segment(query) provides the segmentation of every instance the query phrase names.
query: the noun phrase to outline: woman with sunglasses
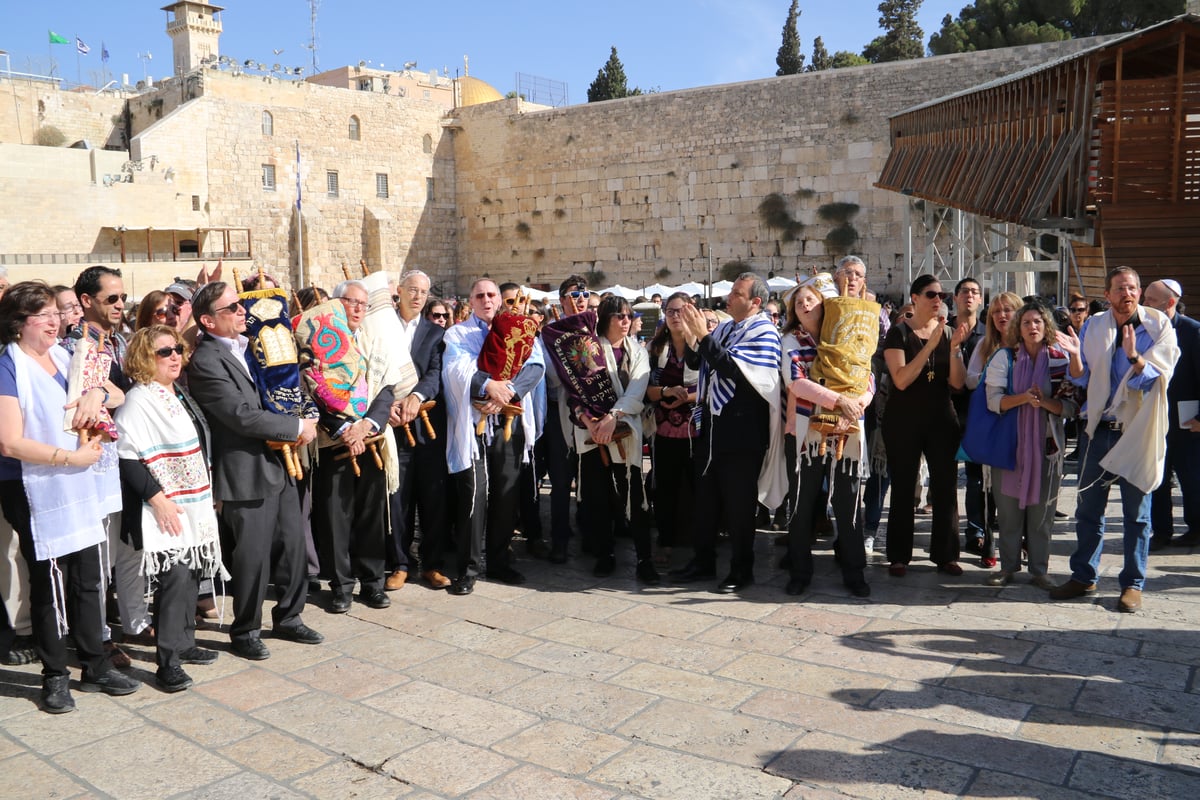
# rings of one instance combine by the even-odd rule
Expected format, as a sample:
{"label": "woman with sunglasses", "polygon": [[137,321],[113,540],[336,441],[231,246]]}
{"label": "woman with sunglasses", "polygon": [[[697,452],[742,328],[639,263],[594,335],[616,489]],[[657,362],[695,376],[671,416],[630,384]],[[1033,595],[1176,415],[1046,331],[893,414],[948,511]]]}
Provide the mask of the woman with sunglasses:
{"label": "woman with sunglasses", "polygon": [[[59,314],[52,289],[40,280],[15,284],[0,301],[0,344],[7,345],[0,359],[0,509],[16,533],[29,573],[30,609],[34,647],[42,663],[41,709],[49,713],[67,713],[75,708],[70,689],[65,636],[68,625],[82,669],[80,689],[122,696],[136,691],[140,684],[115,669],[102,645],[101,544],[107,539],[100,486],[91,467],[101,459],[99,438],[63,431],[63,409],[67,404],[68,354],[58,343]],[[87,392],[78,402],[74,424],[86,429],[86,420],[95,417],[102,403],[115,408],[124,399],[119,389],[109,385]]]}
{"label": "woman with sunglasses", "polygon": [[118,441],[123,494],[122,537],[141,554],[143,574],[155,581],[154,624],[156,632],[156,685],[166,693],[189,689],[193,682],[181,665],[213,663],[218,653],[195,646],[195,617],[200,579],[212,579],[220,569],[221,557],[208,462],[208,428],[201,411],[177,383],[185,362],[185,350],[180,333],[162,323],[137,331],[130,341],[126,361],[126,373],[135,384],[116,420],[120,435]]}
{"label": "woman with sunglasses", "polygon": [[910,316],[900,318],[884,339],[884,357],[891,383],[881,427],[888,454],[888,469],[893,487],[887,534],[887,555],[890,575],[902,578],[912,557],[914,530],[914,509],[909,491],[916,486],[921,455],[927,462],[933,517],[929,556],[942,573],[961,575],[957,529],[956,454],[961,432],[951,401],[951,391],[963,388],[966,373],[961,346],[970,331],[966,324],[951,332],[946,324],[944,304],[949,297],[935,276],[927,274],[917,277],[909,288],[913,309]]}
{"label": "woman with sunglasses", "polygon": [[690,529],[690,513],[694,492],[694,470],[692,466],[692,441],[696,434],[693,416],[699,373],[685,365],[685,328],[682,316],[684,308],[693,302],[685,292],[676,292],[668,297],[664,305],[664,322],[649,344],[650,380],[645,399],[654,404],[655,432],[651,441],[652,479],[654,491],[654,510],[658,535],[655,565],[663,567],[669,566],[672,548],[678,544],[679,534]]}
{"label": "woman with sunglasses", "polygon": [[[984,337],[974,349],[966,372],[966,387],[973,391],[978,387],[993,355],[1003,346],[1008,336],[1010,324],[1018,310],[1023,304],[1021,298],[1013,292],[1003,292],[992,299],[986,311],[986,331]],[[984,533],[968,544],[968,548],[981,555],[981,566],[989,569],[996,566],[993,529],[990,524],[984,526]],[[989,497],[988,504],[993,503]],[[985,480],[985,486],[990,482]]]}
{"label": "woman with sunglasses", "polygon": [[426,303],[422,311],[422,315],[431,322],[443,328],[448,328],[450,323],[451,313],[449,308],[444,301],[438,298],[430,298]]}
{"label": "woman with sunglasses", "polygon": [[[648,517],[640,469],[643,433],[641,416],[650,376],[649,363],[644,349],[629,334],[633,313],[628,301],[616,294],[604,299],[598,309],[596,332],[599,337],[604,365],[619,397],[610,411],[597,419],[581,412],[581,421],[587,428],[574,427],[575,447],[580,459],[580,499],[587,511],[584,520],[587,536],[597,557],[593,573],[597,577],[608,577],[615,571],[614,528],[623,518],[633,536],[637,557],[636,578],[643,583],[654,585],[661,579],[652,561]],[[616,445],[613,438],[618,426],[627,426],[631,433]]]}
{"label": "woman with sunglasses", "polygon": [[145,295],[139,304],[135,322],[135,330],[140,330],[157,324],[177,328],[179,308],[172,296],[162,291],[154,290]]}

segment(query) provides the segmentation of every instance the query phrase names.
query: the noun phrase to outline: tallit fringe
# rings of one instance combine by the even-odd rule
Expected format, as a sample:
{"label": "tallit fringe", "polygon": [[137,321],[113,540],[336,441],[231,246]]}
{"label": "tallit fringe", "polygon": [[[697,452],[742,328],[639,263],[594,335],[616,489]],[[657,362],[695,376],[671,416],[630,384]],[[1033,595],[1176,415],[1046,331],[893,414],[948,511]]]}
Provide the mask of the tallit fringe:
{"label": "tallit fringe", "polygon": [[143,550],[141,565],[142,575],[149,577],[154,577],[168,571],[177,564],[183,564],[190,569],[199,571],[202,578],[214,578],[224,571],[219,543],[214,541],[187,548],[182,548],[170,551],[152,552]]}
{"label": "tallit fringe", "polygon": [[[62,572],[57,563],[56,557],[49,560],[49,565],[52,593],[52,602],[54,610],[56,629],[58,635],[61,639],[68,633],[69,629],[66,608],[67,610],[66,596]],[[100,606],[103,610],[103,602]]]}

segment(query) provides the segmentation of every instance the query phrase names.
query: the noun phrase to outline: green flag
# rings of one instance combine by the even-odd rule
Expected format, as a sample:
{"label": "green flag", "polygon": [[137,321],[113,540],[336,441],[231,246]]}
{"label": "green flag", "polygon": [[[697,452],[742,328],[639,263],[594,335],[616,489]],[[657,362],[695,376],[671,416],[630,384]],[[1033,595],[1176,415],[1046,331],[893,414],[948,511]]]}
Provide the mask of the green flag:
{"label": "green flag", "polygon": [[68,44],[70,43],[68,39],[64,37],[58,35],[52,31],[48,31],[50,44]]}

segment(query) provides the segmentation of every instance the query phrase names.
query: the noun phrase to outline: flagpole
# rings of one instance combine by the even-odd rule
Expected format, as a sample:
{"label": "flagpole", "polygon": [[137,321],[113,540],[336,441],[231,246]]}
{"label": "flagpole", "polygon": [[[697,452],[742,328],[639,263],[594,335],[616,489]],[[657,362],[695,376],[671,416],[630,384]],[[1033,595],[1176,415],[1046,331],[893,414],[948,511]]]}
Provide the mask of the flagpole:
{"label": "flagpole", "polygon": [[298,138],[295,140],[296,156],[296,214],[298,283],[300,288],[305,288],[305,281],[303,254],[303,222],[302,215],[300,155]]}

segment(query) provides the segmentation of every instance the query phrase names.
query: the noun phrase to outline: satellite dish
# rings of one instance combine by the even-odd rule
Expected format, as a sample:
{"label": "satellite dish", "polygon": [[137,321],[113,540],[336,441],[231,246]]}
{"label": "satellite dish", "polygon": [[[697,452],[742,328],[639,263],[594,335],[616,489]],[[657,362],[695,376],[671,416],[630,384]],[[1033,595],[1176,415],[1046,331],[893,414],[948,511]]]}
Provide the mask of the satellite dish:
{"label": "satellite dish", "polygon": [[243,62],[243,66],[247,68],[251,68],[253,67],[255,62],[252,60],[247,59]]}
{"label": "satellite dish", "polygon": [[304,68],[302,67],[296,67],[291,70],[293,75],[299,76],[303,74]]}
{"label": "satellite dish", "polygon": [[276,63],[272,65],[271,71],[273,72],[277,72],[281,71],[281,65],[277,63]]}
{"label": "satellite dish", "polygon": [[416,67],[418,62],[414,60],[412,61],[408,61],[404,63],[404,67],[406,70],[410,70]]}

